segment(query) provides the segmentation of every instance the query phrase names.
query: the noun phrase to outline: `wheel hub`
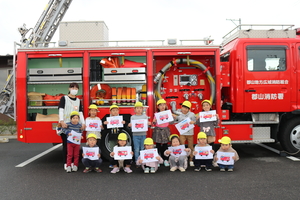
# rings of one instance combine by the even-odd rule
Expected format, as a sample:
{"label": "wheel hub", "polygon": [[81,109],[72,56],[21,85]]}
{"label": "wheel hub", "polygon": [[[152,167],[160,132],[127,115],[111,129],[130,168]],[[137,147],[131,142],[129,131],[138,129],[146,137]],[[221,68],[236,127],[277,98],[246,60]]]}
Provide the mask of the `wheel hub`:
{"label": "wheel hub", "polygon": [[290,138],[291,143],[295,148],[300,149],[300,125],[297,126],[291,131]]}

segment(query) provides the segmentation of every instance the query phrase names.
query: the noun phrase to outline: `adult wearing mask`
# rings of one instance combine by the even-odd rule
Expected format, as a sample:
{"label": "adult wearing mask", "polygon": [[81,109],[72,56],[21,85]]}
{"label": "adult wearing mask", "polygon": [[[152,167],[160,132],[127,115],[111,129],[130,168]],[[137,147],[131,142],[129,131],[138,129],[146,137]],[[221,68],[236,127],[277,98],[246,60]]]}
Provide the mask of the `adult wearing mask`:
{"label": "adult wearing mask", "polygon": [[[76,83],[71,83],[69,86],[69,91],[68,95],[63,96],[60,100],[58,108],[59,110],[59,124],[60,124],[62,128],[67,128],[67,122],[70,122],[70,116],[71,112],[75,111],[79,112],[80,118],[80,123],[82,124],[82,128],[84,131],[85,127],[85,122],[83,114],[82,105],[80,99],[76,97],[77,94],[79,89],[79,85]],[[63,154],[64,168],[66,171],[66,165],[67,145],[67,135],[63,133],[59,135],[62,137],[63,149]]]}

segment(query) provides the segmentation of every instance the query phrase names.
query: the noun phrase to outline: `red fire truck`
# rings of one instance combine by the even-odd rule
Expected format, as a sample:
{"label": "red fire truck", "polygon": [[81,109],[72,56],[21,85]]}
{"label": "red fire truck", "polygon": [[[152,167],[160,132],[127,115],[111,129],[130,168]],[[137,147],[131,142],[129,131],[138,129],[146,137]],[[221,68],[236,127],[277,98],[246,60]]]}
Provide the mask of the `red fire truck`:
{"label": "red fire truck", "polygon": [[[26,100],[28,92],[37,92],[55,96],[61,93],[65,95],[70,82],[76,82],[80,84],[80,93],[84,108],[84,115],[88,117],[88,107],[90,103],[98,103],[98,115],[101,119],[109,113],[109,108],[113,102],[118,103],[121,114],[126,123],[122,131],[131,136],[131,132],[126,126],[134,110],[133,105],[135,101],[141,101],[145,106],[145,111],[152,121],[156,106],[155,102],[163,97],[174,114],[178,114],[182,102],[189,100],[192,104],[191,111],[196,114],[202,111],[201,102],[205,99],[210,99],[213,103],[213,108],[219,115],[221,123],[216,127],[217,139],[223,136],[229,136],[233,143],[270,142],[280,142],[284,150],[293,153],[300,149],[300,86],[298,78],[300,74],[300,31],[282,25],[280,29],[272,29],[256,30],[252,28],[243,29],[242,24],[224,38],[223,46],[203,45],[175,45],[136,47],[113,47],[73,48],[69,47],[49,48],[19,48],[17,55],[16,82],[16,111],[18,131],[18,140],[27,143],[61,143],[61,138],[55,134],[56,120],[37,120],[37,116],[47,116],[58,113],[57,106],[47,106],[43,104],[30,104],[39,100]],[[116,139],[105,129],[102,133],[102,151],[105,157],[112,151]],[[101,64],[101,60],[116,60],[120,63],[114,68],[107,68]],[[176,132],[175,126],[171,125],[171,133]],[[195,133],[199,133],[199,127],[195,127]],[[153,131],[149,130],[147,135],[151,136]],[[101,104],[99,100],[101,93]]]}

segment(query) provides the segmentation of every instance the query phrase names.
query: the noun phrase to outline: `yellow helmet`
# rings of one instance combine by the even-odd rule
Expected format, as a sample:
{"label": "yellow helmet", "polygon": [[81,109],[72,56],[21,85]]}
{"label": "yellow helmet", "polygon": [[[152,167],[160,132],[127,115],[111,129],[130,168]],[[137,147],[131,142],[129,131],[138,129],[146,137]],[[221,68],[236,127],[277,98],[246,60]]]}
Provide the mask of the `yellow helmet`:
{"label": "yellow helmet", "polygon": [[87,137],[87,139],[92,138],[98,139],[97,138],[97,137],[94,133],[90,133]]}
{"label": "yellow helmet", "polygon": [[120,133],[118,136],[118,140],[127,140],[127,135],[124,133]]}
{"label": "yellow helmet", "polygon": [[191,106],[191,102],[189,101],[184,101],[182,104],[182,106],[185,106],[189,108],[190,110]]}
{"label": "yellow helmet", "polygon": [[203,103],[207,103],[211,105],[212,105],[210,100],[204,100],[201,102],[201,106]]}
{"label": "yellow helmet", "polygon": [[94,104],[91,104],[89,107],[89,109],[97,109],[98,111],[98,107]]}
{"label": "yellow helmet", "polygon": [[72,111],[70,115],[70,116],[74,116],[75,115],[79,116],[79,112],[75,111]]}
{"label": "yellow helmet", "polygon": [[110,108],[111,111],[114,107],[115,108],[119,109],[119,107],[118,106],[114,104],[115,105],[111,105]]}
{"label": "yellow helmet", "polygon": [[206,140],[207,136],[204,132],[199,132],[197,136],[198,140],[199,139],[205,138]]}
{"label": "yellow helmet", "polygon": [[134,106],[135,107],[143,107],[143,104],[140,102],[136,102]]}
{"label": "yellow helmet", "polygon": [[171,136],[170,134],[169,140],[172,141],[170,140],[174,137],[178,137],[178,138],[180,137],[176,134],[172,134]]}
{"label": "yellow helmet", "polygon": [[146,138],[144,141],[144,145],[153,145],[154,143],[152,138]]}
{"label": "yellow helmet", "polygon": [[165,103],[167,102],[163,99],[159,99],[157,102],[157,105],[164,103]]}
{"label": "yellow helmet", "polygon": [[225,136],[218,140],[220,142],[218,143],[225,144],[230,144],[231,143],[231,139],[227,136]]}

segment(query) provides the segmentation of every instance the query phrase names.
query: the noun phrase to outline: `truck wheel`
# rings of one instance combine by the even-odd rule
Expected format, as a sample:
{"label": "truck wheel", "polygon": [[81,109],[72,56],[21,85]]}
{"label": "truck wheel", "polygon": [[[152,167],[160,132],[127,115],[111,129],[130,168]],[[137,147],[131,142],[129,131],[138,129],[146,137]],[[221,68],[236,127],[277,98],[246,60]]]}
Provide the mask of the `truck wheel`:
{"label": "truck wheel", "polygon": [[281,125],[280,134],[280,141],[282,148],[286,151],[291,154],[298,152],[300,149],[300,120],[299,118],[295,118],[288,121],[282,126]]}
{"label": "truck wheel", "polygon": [[127,143],[128,146],[132,146],[132,140],[130,132],[125,128],[121,129],[119,129],[119,131],[120,132],[112,134],[110,129],[104,131],[100,133],[102,134],[101,141],[101,157],[106,158],[104,159],[108,160],[112,157],[110,157],[110,153],[112,152],[114,147],[117,143],[117,140],[118,134],[122,132],[126,134],[128,138]]}

